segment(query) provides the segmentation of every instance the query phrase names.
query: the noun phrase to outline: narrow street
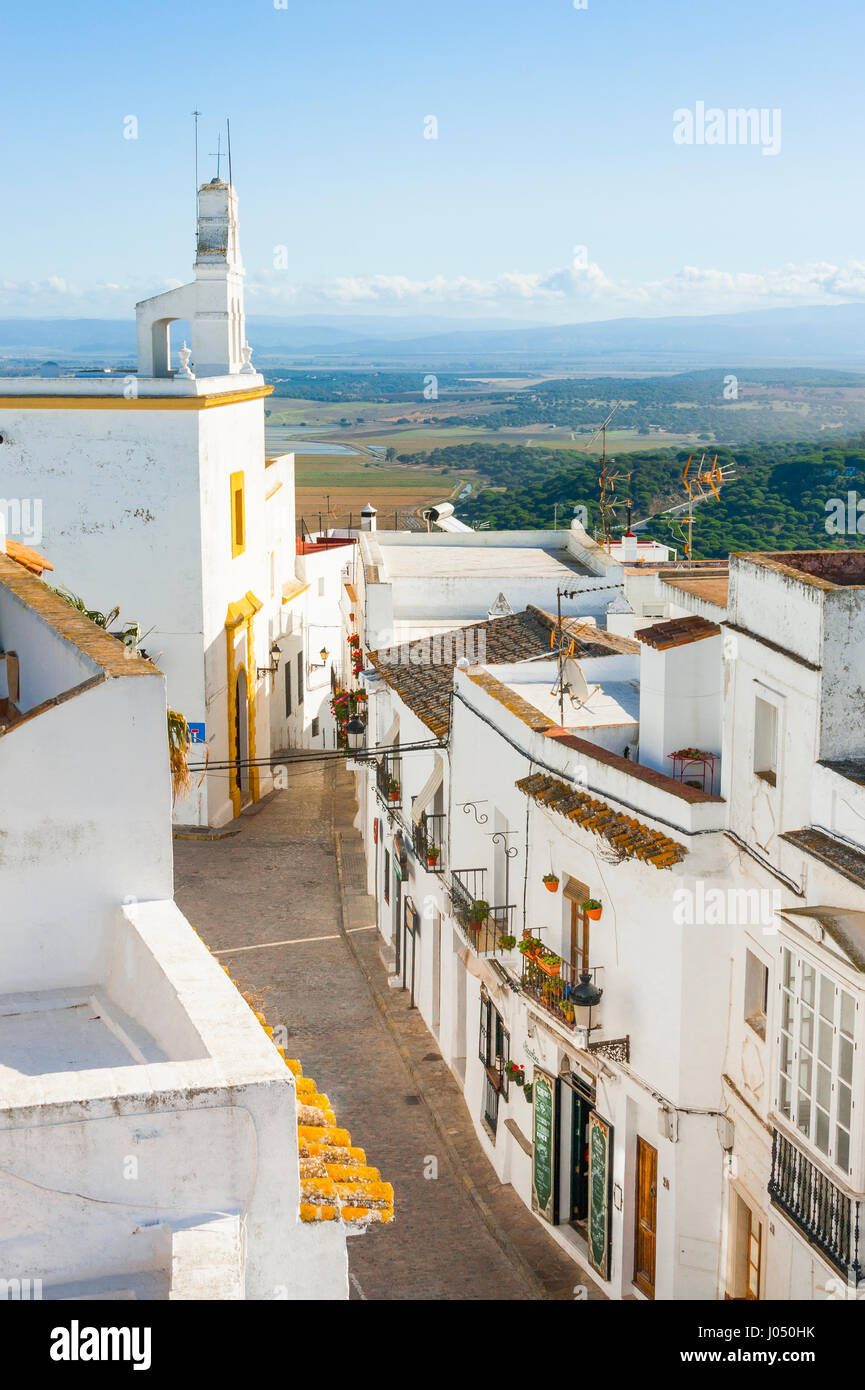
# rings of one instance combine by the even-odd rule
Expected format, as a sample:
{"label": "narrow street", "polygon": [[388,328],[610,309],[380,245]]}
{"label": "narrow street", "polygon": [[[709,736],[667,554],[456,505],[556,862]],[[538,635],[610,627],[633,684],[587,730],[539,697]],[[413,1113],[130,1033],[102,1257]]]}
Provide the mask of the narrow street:
{"label": "narrow street", "polygon": [[[244,991],[256,993],[269,1024],[286,1027],[288,1048],[331,1100],[337,1119],[396,1190],[394,1225],[375,1228],[349,1242],[351,1298],[454,1300],[574,1298],[574,1287],[590,1283],[542,1229],[509,1187],[502,1189],[476,1141],[460,1093],[438,1053],[435,1040],[395,990],[389,992],[369,922],[369,899],[356,892],[344,917],[339,880],[358,876],[360,842],[351,827],[354,803],[350,776],[338,767],[313,764],[289,768],[289,787],[243,815],[237,833],[218,840],[175,840],[176,902]],[[430,1076],[436,1112],[420,1094]],[[387,1021],[388,995],[395,996],[396,1022]]]}

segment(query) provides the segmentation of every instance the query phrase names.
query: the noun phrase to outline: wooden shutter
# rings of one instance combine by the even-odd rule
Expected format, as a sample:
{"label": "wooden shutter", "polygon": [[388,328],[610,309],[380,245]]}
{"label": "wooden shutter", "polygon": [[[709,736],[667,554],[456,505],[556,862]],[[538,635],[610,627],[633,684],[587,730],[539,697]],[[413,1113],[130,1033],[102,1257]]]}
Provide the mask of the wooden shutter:
{"label": "wooden shutter", "polygon": [[634,1262],[634,1284],[650,1298],[654,1298],[655,1288],[656,1233],[657,1219],[657,1151],[638,1136],[637,1142]]}

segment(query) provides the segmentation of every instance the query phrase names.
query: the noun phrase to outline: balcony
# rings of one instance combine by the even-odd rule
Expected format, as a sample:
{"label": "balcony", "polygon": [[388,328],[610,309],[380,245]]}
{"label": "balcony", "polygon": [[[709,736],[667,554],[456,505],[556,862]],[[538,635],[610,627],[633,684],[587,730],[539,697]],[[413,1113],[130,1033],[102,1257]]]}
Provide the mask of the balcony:
{"label": "balcony", "polygon": [[[413,847],[418,858],[431,872],[443,873],[445,866],[446,830],[446,814],[423,814],[421,824],[413,823],[412,828]],[[438,855],[434,857],[434,863],[429,860],[430,852],[438,849]]]}
{"label": "balcony", "polygon": [[501,937],[512,936],[515,905],[491,906],[484,897],[485,869],[470,869],[451,872],[449,889],[454,916],[468,944],[478,955],[503,954],[507,949],[500,944]]}
{"label": "balcony", "polygon": [[[567,961],[545,948],[537,937],[524,937],[522,945],[522,975],[521,982],[523,992],[566,1026],[575,1028],[576,1022],[573,998],[574,990],[579,982],[579,972]],[[593,981],[597,972],[592,971]]]}
{"label": "balcony", "polygon": [[776,1129],[773,1134],[772,1167],[768,1191],[774,1203],[824,1256],[856,1288],[862,1275],[859,1257],[860,1201],[846,1195],[789,1140]]}
{"label": "balcony", "polygon": [[400,758],[392,756],[383,756],[376,764],[376,787],[380,800],[390,809],[397,811],[401,809],[402,801],[401,765]]}

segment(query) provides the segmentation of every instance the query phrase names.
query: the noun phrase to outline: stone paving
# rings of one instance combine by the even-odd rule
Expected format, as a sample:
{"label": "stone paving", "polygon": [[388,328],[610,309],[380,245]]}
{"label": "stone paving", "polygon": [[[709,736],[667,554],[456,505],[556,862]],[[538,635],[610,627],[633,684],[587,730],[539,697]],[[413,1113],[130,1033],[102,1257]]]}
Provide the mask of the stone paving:
{"label": "stone paving", "polygon": [[[589,1298],[604,1297],[534,1219],[510,1187],[502,1187],[477,1142],[458,1085],[439,1056],[435,1040],[401,991],[389,989],[378,955],[371,900],[357,888],[360,839],[352,824],[355,811],[352,777],[339,767],[306,764],[289,769],[289,787],[249,810],[236,824],[240,833],[215,841],[174,840],[177,904],[246,992],[258,992],[269,1023],[287,1028],[289,1049],[332,1101],[338,1120],[395,1189],[395,1222],[349,1240],[351,1298],[448,1300],[574,1298],[575,1285],[586,1286]],[[437,1178],[426,1176],[437,1165]]]}

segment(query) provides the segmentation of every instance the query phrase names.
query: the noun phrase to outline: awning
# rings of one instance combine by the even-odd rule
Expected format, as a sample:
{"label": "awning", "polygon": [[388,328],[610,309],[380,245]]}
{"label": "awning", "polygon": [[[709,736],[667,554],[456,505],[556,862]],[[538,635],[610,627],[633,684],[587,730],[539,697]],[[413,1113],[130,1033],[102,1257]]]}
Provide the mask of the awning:
{"label": "awning", "polygon": [[377,740],[377,746],[382,747],[392,747],[396,743],[399,732],[399,715],[397,712],[385,736]]}
{"label": "awning", "polygon": [[443,760],[436,754],[434,758],[434,767],[432,773],[413,802],[411,817],[413,822],[419,826],[422,822],[422,818],[426,809],[432,801],[443,780],[444,769]]}

